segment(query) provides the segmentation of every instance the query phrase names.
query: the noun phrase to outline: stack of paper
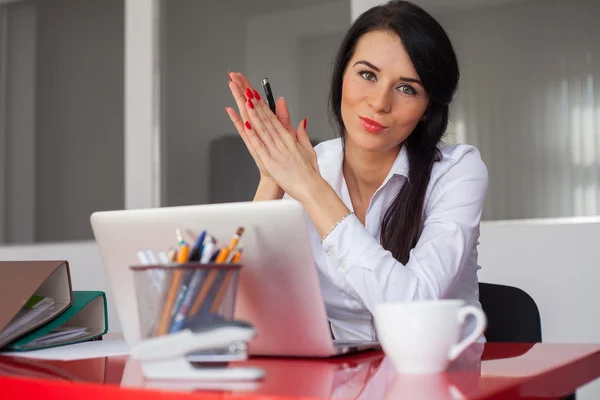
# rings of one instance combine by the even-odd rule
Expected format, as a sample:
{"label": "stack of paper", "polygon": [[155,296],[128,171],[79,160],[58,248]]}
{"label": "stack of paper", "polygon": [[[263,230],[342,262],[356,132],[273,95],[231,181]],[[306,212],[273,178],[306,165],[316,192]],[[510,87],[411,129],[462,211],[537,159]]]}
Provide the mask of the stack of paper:
{"label": "stack of paper", "polygon": [[53,311],[55,302],[54,299],[37,295],[33,295],[15,316],[4,330],[0,331],[0,343],[7,343],[38,326],[40,322],[46,319],[49,311]]}
{"label": "stack of paper", "polygon": [[55,329],[43,336],[32,341],[33,342],[28,343],[33,346],[44,345],[48,345],[67,342],[77,338],[83,337],[86,333],[87,329],[84,327],[68,327],[64,326]]}

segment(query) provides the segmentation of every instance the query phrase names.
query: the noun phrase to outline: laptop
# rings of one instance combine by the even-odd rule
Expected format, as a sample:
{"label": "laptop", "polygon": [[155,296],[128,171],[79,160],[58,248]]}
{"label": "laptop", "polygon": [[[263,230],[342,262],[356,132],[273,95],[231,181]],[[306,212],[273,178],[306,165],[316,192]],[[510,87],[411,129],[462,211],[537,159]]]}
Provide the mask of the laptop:
{"label": "laptop", "polygon": [[139,265],[137,250],[149,248],[158,253],[176,245],[176,228],[183,232],[190,230],[198,235],[203,229],[217,238],[219,246],[227,245],[240,225],[245,228],[242,240],[244,247],[235,306],[235,318],[251,323],[257,330],[257,336],[248,344],[249,355],[278,356],[325,357],[377,348],[379,343],[371,341],[336,341],[332,339],[320,286],[317,268],[314,262],[308,234],[308,223],[304,209],[296,200],[285,200],[231,203],[95,212],[91,217],[91,224],[112,291],[124,337],[131,347],[141,339],[137,305],[132,273],[128,266]]}

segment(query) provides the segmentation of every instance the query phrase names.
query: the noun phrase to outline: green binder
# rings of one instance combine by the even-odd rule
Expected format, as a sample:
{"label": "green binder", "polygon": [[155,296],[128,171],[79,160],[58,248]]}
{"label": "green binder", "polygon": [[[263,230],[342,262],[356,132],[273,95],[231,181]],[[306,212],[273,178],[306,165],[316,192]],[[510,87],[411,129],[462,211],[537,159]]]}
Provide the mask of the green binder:
{"label": "green binder", "polygon": [[104,292],[98,291],[72,291],[73,302],[71,306],[54,319],[14,341],[2,349],[12,351],[28,351],[60,346],[97,339],[108,332],[108,318],[106,296]]}

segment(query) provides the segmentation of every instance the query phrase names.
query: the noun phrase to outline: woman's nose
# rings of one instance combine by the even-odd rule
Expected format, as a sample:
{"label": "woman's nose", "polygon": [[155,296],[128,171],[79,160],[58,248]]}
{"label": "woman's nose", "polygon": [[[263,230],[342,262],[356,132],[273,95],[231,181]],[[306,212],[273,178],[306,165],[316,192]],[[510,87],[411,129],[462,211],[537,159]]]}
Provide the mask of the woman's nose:
{"label": "woman's nose", "polygon": [[370,105],[375,112],[387,113],[391,111],[392,101],[392,95],[391,90],[383,85],[379,86],[369,95],[368,101]]}

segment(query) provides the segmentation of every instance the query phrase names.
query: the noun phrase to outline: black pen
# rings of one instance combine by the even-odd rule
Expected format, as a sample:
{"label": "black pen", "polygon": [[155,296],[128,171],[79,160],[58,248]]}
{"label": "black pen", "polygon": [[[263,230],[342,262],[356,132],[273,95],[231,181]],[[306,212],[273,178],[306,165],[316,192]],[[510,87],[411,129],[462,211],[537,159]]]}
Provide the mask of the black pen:
{"label": "black pen", "polygon": [[267,78],[264,78],[261,82],[266,99],[268,103],[269,107],[274,114],[276,111],[275,103],[273,95],[270,84]]}

